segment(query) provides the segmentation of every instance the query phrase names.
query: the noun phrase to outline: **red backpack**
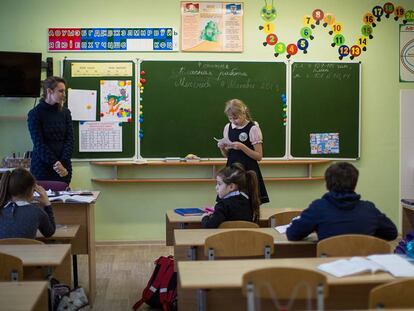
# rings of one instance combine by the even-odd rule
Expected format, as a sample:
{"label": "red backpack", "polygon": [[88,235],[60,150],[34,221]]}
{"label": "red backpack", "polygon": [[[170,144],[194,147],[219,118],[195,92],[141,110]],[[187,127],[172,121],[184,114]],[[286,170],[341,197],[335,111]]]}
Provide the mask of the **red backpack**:
{"label": "red backpack", "polygon": [[144,302],[154,308],[161,308],[165,311],[172,311],[176,306],[176,298],[177,276],[175,271],[174,273],[174,260],[172,255],[167,257],[161,256],[154,262],[156,266],[149,281],[142,294],[142,298],[134,304],[133,309],[137,310]]}

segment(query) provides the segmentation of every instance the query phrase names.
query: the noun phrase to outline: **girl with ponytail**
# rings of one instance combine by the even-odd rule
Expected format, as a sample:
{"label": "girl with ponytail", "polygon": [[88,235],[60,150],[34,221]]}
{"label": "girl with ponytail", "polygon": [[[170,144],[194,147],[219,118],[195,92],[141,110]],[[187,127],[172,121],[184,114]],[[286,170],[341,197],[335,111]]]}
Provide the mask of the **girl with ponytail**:
{"label": "girl with ponytail", "polygon": [[216,191],[219,200],[215,206],[213,213],[202,218],[202,226],[205,228],[217,228],[222,222],[227,221],[243,220],[258,223],[260,216],[260,202],[258,185],[256,173],[252,170],[246,171],[240,163],[235,163],[220,170],[216,178]]}

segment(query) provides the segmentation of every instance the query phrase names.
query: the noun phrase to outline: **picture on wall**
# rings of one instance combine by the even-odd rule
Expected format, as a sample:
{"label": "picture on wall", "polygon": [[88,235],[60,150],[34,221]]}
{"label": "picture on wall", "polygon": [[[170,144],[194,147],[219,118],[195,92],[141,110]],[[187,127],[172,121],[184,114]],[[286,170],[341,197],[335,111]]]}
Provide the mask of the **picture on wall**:
{"label": "picture on wall", "polygon": [[182,26],[181,43],[181,50],[191,52],[243,52],[243,3],[219,2],[181,2],[181,22]]}

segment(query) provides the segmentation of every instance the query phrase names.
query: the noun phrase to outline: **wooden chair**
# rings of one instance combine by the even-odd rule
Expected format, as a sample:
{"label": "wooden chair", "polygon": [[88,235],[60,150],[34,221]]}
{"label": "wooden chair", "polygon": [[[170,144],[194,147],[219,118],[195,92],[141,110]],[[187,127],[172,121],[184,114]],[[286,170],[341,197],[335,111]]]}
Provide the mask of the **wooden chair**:
{"label": "wooden chair", "polygon": [[221,223],[219,227],[218,227],[219,229],[228,228],[259,228],[259,226],[257,223],[246,221],[226,221],[222,223]]}
{"label": "wooden chair", "polygon": [[19,281],[23,280],[23,264],[21,259],[17,257],[8,254],[2,253],[0,253],[0,281]]}
{"label": "wooden chair", "polygon": [[369,309],[382,309],[380,308],[389,309],[402,309],[404,308],[412,310],[414,309],[414,279],[406,279],[392,282],[375,287],[370,291],[369,300]]}
{"label": "wooden chair", "polygon": [[5,239],[0,239],[0,244],[5,245],[19,245],[36,244],[45,244],[41,241],[35,240],[34,239],[18,238],[7,238]]}
{"label": "wooden chair", "polygon": [[[247,297],[247,310],[251,311],[255,310],[255,299],[263,299],[272,300],[277,309],[287,309],[293,302],[305,304],[305,310],[314,310],[311,304],[316,300],[317,310],[323,310],[324,306],[324,298],[328,296],[328,292],[327,279],[325,275],[317,271],[296,268],[276,267],[268,268],[259,269],[248,272],[243,275],[242,288],[243,295]],[[293,310],[298,308],[295,303],[295,308],[288,308]]]}
{"label": "wooden chair", "polygon": [[205,240],[204,253],[208,258],[210,260],[214,260],[216,256],[219,257],[251,257],[264,256],[264,258],[269,258],[274,251],[274,244],[273,237],[270,235],[265,233],[249,230],[229,230],[229,231],[218,233],[211,236]]}
{"label": "wooden chair", "polygon": [[286,225],[290,223],[294,217],[300,216],[302,212],[302,210],[296,210],[292,211],[288,211],[277,213],[273,214],[275,215],[270,216],[268,221],[270,227],[280,226],[282,225]]}
{"label": "wooden chair", "polygon": [[353,256],[366,256],[374,254],[384,254],[391,253],[391,249],[390,244],[386,241],[379,238],[367,235],[353,234],[349,234],[345,235],[340,235],[332,237],[319,241],[317,245],[317,257],[330,257]]}

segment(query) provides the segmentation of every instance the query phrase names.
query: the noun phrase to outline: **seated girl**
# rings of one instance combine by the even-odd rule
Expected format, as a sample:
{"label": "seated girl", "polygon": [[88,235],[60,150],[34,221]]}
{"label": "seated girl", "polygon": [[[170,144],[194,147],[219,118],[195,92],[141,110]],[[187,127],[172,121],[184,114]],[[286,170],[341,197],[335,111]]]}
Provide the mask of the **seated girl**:
{"label": "seated girl", "polygon": [[[25,169],[19,168],[9,172],[3,173],[0,182],[0,239],[5,238],[23,238],[34,239],[38,230],[46,237],[52,236],[55,231],[55,221],[51,205],[45,190],[41,186],[37,185],[34,177]],[[35,205],[32,203],[34,199],[33,194],[35,190],[40,195],[35,199],[39,203]]]}
{"label": "seated girl", "polygon": [[251,170],[249,171],[244,170],[243,166],[239,163],[235,163],[230,166],[224,168],[219,171],[216,180],[216,190],[218,197],[218,201],[214,208],[214,212],[211,214],[203,217],[201,223],[204,228],[217,228],[223,221],[232,221],[241,220],[254,222],[258,223],[260,216],[260,208],[259,210],[260,203],[257,177],[255,172]]}

